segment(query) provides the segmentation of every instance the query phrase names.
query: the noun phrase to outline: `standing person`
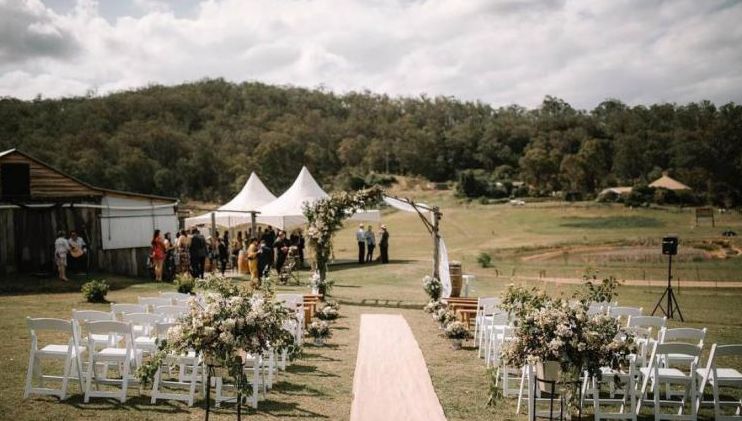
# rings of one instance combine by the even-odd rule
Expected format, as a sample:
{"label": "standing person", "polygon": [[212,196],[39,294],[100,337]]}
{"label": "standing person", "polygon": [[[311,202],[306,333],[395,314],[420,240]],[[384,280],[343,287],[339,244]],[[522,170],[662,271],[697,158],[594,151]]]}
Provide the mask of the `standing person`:
{"label": "standing person", "polygon": [[226,269],[227,262],[229,258],[228,247],[227,243],[228,233],[225,232],[224,236],[218,240],[218,244],[217,248],[218,258],[220,266],[219,265],[220,271],[222,276],[224,276]]}
{"label": "standing person", "polygon": [[154,268],[155,280],[161,283],[163,272],[163,266],[165,258],[166,251],[166,247],[162,237],[159,228],[154,231],[153,237],[151,243],[151,251],[150,256],[152,260]]}
{"label": "standing person", "polygon": [[163,279],[166,281],[171,281],[174,279],[175,269],[175,259],[174,255],[175,247],[170,232],[165,233],[163,242],[165,246],[166,253],[165,258],[163,269]]}
{"label": "standing person", "polygon": [[273,265],[275,261],[274,246],[276,239],[276,234],[272,226],[268,226],[264,231],[262,240],[265,240],[266,245],[270,250],[270,264]]}
{"label": "standing person", "polygon": [[368,225],[367,230],[365,233],[365,237],[367,250],[366,262],[371,263],[373,260],[373,254],[376,244],[376,238],[371,225]]}
{"label": "standing person", "polygon": [[260,277],[259,279],[258,260],[258,243],[256,238],[252,237],[249,241],[249,245],[247,249],[247,255],[249,272],[251,276],[251,280],[259,285]]}
{"label": "standing person", "polygon": [[68,240],[65,237],[64,231],[59,230],[57,234],[57,237],[54,243],[55,253],[55,261],[58,271],[58,276],[61,281],[68,281],[68,278],[66,277],[67,257],[70,248]]}
{"label": "standing person", "polygon": [[69,268],[78,272],[87,272],[87,246],[85,240],[77,235],[77,232],[73,230],[70,234],[68,242],[70,250],[69,254],[71,258]]}
{"label": "standing person", "polygon": [[278,236],[278,237],[273,244],[276,256],[276,270],[280,273],[282,267],[285,262],[291,244],[286,237],[285,231],[280,230]]}
{"label": "standing person", "polygon": [[356,230],[356,238],[358,245],[358,263],[363,264],[366,258],[365,249],[366,241],[366,237],[363,224],[360,224],[357,232]]}
{"label": "standing person", "polygon": [[381,230],[380,235],[380,240],[379,244],[380,250],[380,259],[382,264],[389,263],[388,251],[389,241],[389,234],[386,226],[382,224],[380,227]]}
{"label": "standing person", "polygon": [[204,266],[207,253],[207,245],[206,240],[197,228],[193,228],[190,242],[191,268],[192,276],[195,278],[203,278],[204,272]]}
{"label": "standing person", "polygon": [[180,232],[177,243],[176,247],[178,248],[178,273],[185,273],[190,272],[191,268],[190,257],[190,240],[185,229]]}
{"label": "standing person", "polygon": [[261,278],[267,276],[270,270],[271,266],[271,249],[267,245],[265,241],[261,239],[258,249],[258,271]]}

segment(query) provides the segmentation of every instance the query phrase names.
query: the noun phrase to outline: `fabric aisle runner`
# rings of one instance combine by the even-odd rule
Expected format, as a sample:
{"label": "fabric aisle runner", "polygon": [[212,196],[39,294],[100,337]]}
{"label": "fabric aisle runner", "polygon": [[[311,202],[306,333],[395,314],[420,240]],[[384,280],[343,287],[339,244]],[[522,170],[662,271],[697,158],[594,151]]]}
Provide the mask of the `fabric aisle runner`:
{"label": "fabric aisle runner", "polygon": [[353,397],[350,421],[392,421],[396,420],[417,421],[434,421],[446,419],[432,384],[423,355],[408,324],[402,315],[374,314],[361,314],[359,345],[353,384]]}

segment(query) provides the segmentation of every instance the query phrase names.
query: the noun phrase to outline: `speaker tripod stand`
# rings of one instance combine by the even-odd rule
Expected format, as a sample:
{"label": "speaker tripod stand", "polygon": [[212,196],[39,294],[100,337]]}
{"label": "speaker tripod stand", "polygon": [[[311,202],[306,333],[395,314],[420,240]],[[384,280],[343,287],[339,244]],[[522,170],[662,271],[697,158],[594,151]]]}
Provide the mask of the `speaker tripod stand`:
{"label": "speaker tripod stand", "polygon": [[[653,317],[659,308],[668,319],[673,319],[676,312],[683,323],[684,321],[679,304],[675,296],[672,286],[672,254],[669,255],[668,270],[668,282],[667,287],[657,303],[652,313]],[[663,307],[663,302],[666,296],[666,307]]]}

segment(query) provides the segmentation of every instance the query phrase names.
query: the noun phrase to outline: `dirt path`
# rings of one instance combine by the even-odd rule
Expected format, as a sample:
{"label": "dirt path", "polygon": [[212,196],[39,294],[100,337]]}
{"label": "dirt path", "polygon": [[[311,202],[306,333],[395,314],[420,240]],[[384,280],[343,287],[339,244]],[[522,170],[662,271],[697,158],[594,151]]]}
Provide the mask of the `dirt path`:
{"label": "dirt path", "polygon": [[[680,288],[688,287],[695,288],[742,288],[742,281],[680,281]],[[518,276],[517,278],[522,280],[550,282],[561,284],[581,284],[585,282],[582,278],[539,277],[528,277]],[[667,281],[659,280],[620,280],[623,285],[632,286],[639,286],[662,287],[667,286]],[[673,282],[673,287],[677,287],[677,282]]]}

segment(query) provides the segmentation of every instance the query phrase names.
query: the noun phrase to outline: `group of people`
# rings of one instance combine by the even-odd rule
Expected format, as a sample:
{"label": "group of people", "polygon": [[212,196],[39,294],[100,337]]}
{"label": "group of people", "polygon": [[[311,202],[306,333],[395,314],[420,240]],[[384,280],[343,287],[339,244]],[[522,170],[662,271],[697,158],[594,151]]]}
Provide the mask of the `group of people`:
{"label": "group of people", "polygon": [[[360,223],[359,228],[356,232],[356,238],[358,245],[358,263],[360,264],[374,262],[374,257],[373,257],[377,242],[376,234],[374,233],[371,224],[366,227]],[[379,249],[379,255],[378,260],[382,263],[388,263],[389,261],[388,253],[389,241],[389,234],[386,226],[382,224],[379,231],[379,239],[378,243]]]}
{"label": "group of people", "polygon": [[86,272],[88,265],[88,251],[86,241],[74,231],[70,231],[68,238],[65,234],[65,232],[60,230],[54,243],[54,257],[58,272],[59,279],[63,281],[68,281],[67,274],[72,271]]}
{"label": "group of people", "polygon": [[240,257],[247,261],[245,266],[252,279],[258,281],[274,267],[279,273],[291,251],[295,253],[302,266],[304,259],[304,240],[301,230],[295,230],[289,237],[283,229],[276,231],[270,226],[265,229],[260,227],[253,233],[252,229],[237,232],[236,238],[231,240],[228,230],[221,235],[217,232],[206,238],[197,227],[189,231],[181,230],[173,240],[170,233],[161,234],[160,230],[154,230],[149,258],[152,263],[155,281],[171,280],[178,274],[189,272],[194,278],[203,278],[206,271],[219,271],[224,275],[229,264],[235,269],[240,266]]}

